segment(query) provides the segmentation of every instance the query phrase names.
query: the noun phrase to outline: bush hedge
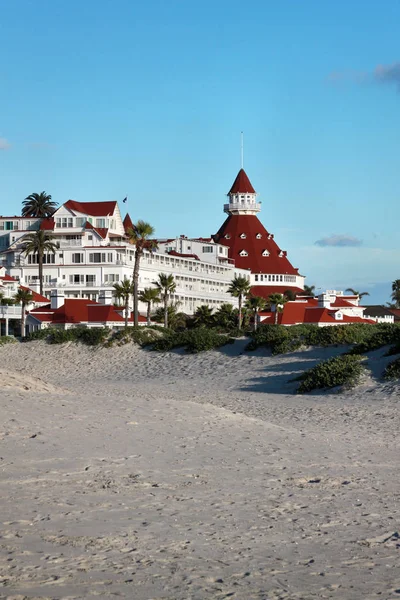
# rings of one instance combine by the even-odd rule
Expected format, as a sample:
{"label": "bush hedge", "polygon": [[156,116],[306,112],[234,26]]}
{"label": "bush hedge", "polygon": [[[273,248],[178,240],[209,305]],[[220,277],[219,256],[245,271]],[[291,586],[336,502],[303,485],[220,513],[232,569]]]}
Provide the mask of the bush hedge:
{"label": "bush hedge", "polygon": [[110,334],[110,330],[107,328],[96,328],[77,327],[65,330],[54,328],[50,328],[30,333],[23,341],[30,341],[44,339],[50,344],[60,344],[72,341],[79,341],[87,345],[93,346],[102,344]]}
{"label": "bush hedge", "polygon": [[388,364],[383,373],[383,378],[386,379],[399,379],[400,377],[400,358],[398,358]]}
{"label": "bush hedge", "polygon": [[400,342],[400,326],[396,324],[361,324],[342,325],[327,327],[321,327],[306,324],[287,327],[279,325],[264,325],[251,335],[252,339],[247,346],[246,350],[254,350],[260,347],[270,348],[273,354],[280,354],[295,350],[302,346],[324,346],[357,344],[350,352],[354,354],[360,354],[383,346],[390,343]]}
{"label": "bush hedge", "polygon": [[16,343],[17,340],[14,337],[10,336],[1,336],[0,339],[0,345],[4,345],[10,343]]}
{"label": "bush hedge", "polygon": [[301,381],[298,389],[298,393],[306,393],[316,389],[327,389],[343,385],[351,387],[358,383],[363,372],[363,366],[361,362],[361,357],[357,355],[343,355],[321,362],[295,379]]}
{"label": "bush hedge", "polygon": [[165,352],[180,347],[184,347],[187,352],[194,353],[215,349],[235,341],[230,336],[217,333],[214,329],[199,328],[197,329],[187,330],[180,332],[168,332],[154,343],[152,347],[153,350]]}

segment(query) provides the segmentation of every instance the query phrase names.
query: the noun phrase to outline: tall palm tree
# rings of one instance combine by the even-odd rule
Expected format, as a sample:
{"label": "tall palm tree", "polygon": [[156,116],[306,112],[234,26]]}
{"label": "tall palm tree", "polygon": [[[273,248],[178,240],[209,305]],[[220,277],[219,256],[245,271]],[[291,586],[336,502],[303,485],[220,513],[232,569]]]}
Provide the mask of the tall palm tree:
{"label": "tall palm tree", "polygon": [[21,304],[21,337],[25,337],[25,331],[26,311],[26,307],[33,299],[33,295],[29,289],[23,289],[20,287],[17,292],[14,296],[14,300],[16,304]]}
{"label": "tall palm tree", "polygon": [[304,285],[304,295],[313,297],[315,296],[314,291],[315,293],[315,285],[310,286],[306,285]]}
{"label": "tall palm tree", "polygon": [[135,258],[133,274],[134,290],[133,298],[134,302],[134,325],[138,327],[138,296],[139,272],[140,262],[145,250],[153,251],[157,248],[157,244],[156,240],[149,239],[154,235],[155,229],[148,223],[139,219],[135,225],[134,223],[132,228],[128,229],[127,234],[129,243],[130,243],[136,247],[135,254]]}
{"label": "tall palm tree", "polygon": [[392,291],[391,298],[395,305],[395,308],[400,308],[400,279],[398,279],[392,282]]}
{"label": "tall palm tree", "polygon": [[358,297],[358,299],[360,299],[365,296],[369,296],[370,295],[369,292],[360,292],[352,288],[348,288],[344,291],[348,292],[353,295]]}
{"label": "tall palm tree", "polygon": [[214,318],[212,313],[213,309],[206,305],[202,305],[197,308],[195,312],[193,321],[196,326],[205,327],[210,326],[213,322]]}
{"label": "tall palm tree", "polygon": [[247,278],[241,275],[237,276],[235,275],[234,279],[231,282],[230,286],[227,291],[234,297],[238,297],[238,307],[239,311],[238,322],[238,328],[241,329],[242,323],[242,309],[243,299],[249,294],[250,290],[250,284]]}
{"label": "tall palm tree", "polygon": [[289,301],[295,301],[296,299],[296,294],[293,290],[289,288],[290,289],[285,290],[284,295],[287,299]]}
{"label": "tall palm tree", "polygon": [[254,331],[258,330],[257,329],[258,321],[258,313],[263,310],[266,306],[266,300],[259,296],[254,296],[250,295],[247,299],[246,303],[246,307],[253,313],[254,323]]}
{"label": "tall palm tree", "polygon": [[43,295],[43,258],[45,253],[51,253],[55,254],[59,246],[55,243],[47,232],[42,230],[38,230],[33,233],[25,235],[23,239],[24,247],[23,253],[26,257],[30,254],[36,255],[37,253],[38,259],[39,281],[40,287],[40,294]]}
{"label": "tall palm tree", "polygon": [[22,216],[27,217],[48,217],[53,214],[57,207],[57,202],[52,201],[52,197],[44,191],[40,193],[32,193],[23,201]]}
{"label": "tall palm tree", "polygon": [[271,307],[274,307],[275,316],[274,321],[275,324],[279,323],[278,322],[278,314],[283,311],[284,306],[287,301],[287,300],[283,295],[278,293],[274,293],[269,296],[268,301]]}
{"label": "tall palm tree", "polygon": [[146,288],[140,292],[139,297],[140,301],[147,304],[147,325],[150,326],[151,322],[151,310],[152,304],[160,303],[159,290],[156,288]]}
{"label": "tall palm tree", "polygon": [[167,275],[163,273],[159,273],[157,281],[153,282],[160,294],[163,302],[164,308],[164,327],[167,328],[168,326],[168,301],[171,294],[175,292],[176,288],[176,285],[174,277],[172,274]]}
{"label": "tall palm tree", "polygon": [[113,286],[115,293],[116,298],[122,300],[124,304],[125,325],[125,329],[129,328],[128,327],[129,311],[129,301],[131,296],[134,292],[134,284],[132,280],[128,279],[125,279],[120,282],[114,283]]}

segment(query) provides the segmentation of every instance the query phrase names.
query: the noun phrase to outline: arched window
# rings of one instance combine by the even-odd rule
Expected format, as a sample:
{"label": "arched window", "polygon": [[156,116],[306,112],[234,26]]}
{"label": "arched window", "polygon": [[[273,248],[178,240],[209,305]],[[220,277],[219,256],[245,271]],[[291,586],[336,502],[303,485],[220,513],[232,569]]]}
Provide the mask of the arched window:
{"label": "arched window", "polygon": [[246,239],[246,237],[247,237],[245,233],[241,233],[240,236],[241,239]]}

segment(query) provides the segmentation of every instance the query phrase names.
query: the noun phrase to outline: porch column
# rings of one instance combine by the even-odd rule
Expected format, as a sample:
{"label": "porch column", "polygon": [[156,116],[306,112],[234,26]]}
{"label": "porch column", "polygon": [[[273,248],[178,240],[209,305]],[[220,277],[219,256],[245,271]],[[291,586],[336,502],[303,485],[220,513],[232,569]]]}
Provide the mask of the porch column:
{"label": "porch column", "polygon": [[5,336],[8,336],[9,334],[9,321],[7,317],[5,319]]}

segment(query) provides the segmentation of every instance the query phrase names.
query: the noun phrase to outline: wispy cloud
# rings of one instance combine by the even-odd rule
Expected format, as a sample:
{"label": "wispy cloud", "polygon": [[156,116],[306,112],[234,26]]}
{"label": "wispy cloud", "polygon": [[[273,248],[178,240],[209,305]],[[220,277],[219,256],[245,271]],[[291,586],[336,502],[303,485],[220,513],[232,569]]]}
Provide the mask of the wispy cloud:
{"label": "wispy cloud", "polygon": [[391,65],[378,65],[375,69],[373,74],[373,78],[376,83],[385,84],[391,84],[395,86],[400,92],[400,62],[396,62]]}
{"label": "wispy cloud", "polygon": [[0,137],[0,150],[8,150],[11,146],[11,145],[6,138],[2,137]]}
{"label": "wispy cloud", "polygon": [[381,85],[383,84],[395,86],[400,93],[400,61],[399,61],[389,65],[378,65],[371,71],[359,71],[348,69],[331,72],[328,77],[328,81],[332,84],[337,85],[349,83],[352,84],[376,84]]}
{"label": "wispy cloud", "polygon": [[362,240],[350,235],[344,234],[334,234],[330,236],[320,239],[315,242],[315,245],[322,247],[357,247],[362,244]]}

